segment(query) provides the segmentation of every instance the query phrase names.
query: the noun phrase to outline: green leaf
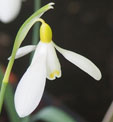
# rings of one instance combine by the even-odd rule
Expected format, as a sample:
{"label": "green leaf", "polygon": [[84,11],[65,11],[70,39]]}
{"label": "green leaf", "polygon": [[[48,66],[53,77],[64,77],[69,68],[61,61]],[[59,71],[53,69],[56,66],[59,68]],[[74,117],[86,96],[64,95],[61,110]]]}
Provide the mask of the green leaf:
{"label": "green leaf", "polygon": [[[15,111],[14,105],[13,102],[13,90],[10,84],[7,86],[7,88],[5,98],[5,107],[7,111],[7,112],[10,122],[21,122],[19,117],[17,115]],[[3,74],[4,75],[2,70],[0,66],[0,85],[1,87],[1,82],[3,78]]]}
{"label": "green leaf", "polygon": [[47,122],[78,122],[76,121],[72,118],[70,117],[72,116],[70,116],[62,110],[58,108],[50,106],[51,107],[47,107],[41,110],[39,111],[41,112],[39,112],[31,118],[31,120],[32,122],[36,122],[38,120],[43,120]]}
{"label": "green leaf", "polygon": [[32,122],[30,120],[30,116],[26,116],[28,117],[23,118],[21,122]]}
{"label": "green leaf", "polygon": [[14,103],[14,99],[13,90],[10,84],[9,83],[6,90],[5,99],[5,107],[7,111],[8,116],[11,122],[21,122],[21,120],[18,116],[15,110]]}

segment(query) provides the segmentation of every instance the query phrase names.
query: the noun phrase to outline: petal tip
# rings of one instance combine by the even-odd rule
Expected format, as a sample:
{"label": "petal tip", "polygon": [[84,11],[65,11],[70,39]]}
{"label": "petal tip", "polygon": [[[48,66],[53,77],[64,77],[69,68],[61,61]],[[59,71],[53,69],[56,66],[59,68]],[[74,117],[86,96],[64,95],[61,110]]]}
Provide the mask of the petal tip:
{"label": "petal tip", "polygon": [[88,74],[94,78],[94,79],[98,81],[101,80],[102,76],[102,74],[100,70],[96,67],[96,69],[92,72],[94,73],[89,74],[88,72]]}
{"label": "petal tip", "polygon": [[98,81],[100,81],[102,77],[101,71],[95,79]]}
{"label": "petal tip", "polygon": [[61,76],[61,71],[55,71],[48,76],[46,77],[50,80],[55,80],[56,78],[60,78]]}
{"label": "petal tip", "polygon": [[22,118],[23,118],[27,116],[23,113],[19,112],[17,112],[19,117]]}
{"label": "petal tip", "polygon": [[25,107],[24,109],[24,106],[19,105],[19,104],[16,98],[14,98],[15,108],[17,113],[20,118],[23,118],[29,115],[30,114],[30,110],[29,112]]}

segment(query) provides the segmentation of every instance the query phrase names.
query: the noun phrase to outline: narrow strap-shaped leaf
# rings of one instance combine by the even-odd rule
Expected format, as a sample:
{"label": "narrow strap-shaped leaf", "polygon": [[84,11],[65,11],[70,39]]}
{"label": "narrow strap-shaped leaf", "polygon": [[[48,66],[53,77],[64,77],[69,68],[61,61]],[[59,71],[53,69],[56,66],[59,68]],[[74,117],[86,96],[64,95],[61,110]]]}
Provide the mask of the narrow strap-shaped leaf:
{"label": "narrow strap-shaped leaf", "polygon": [[32,122],[30,120],[30,116],[26,116],[28,117],[23,118],[21,122]]}
{"label": "narrow strap-shaped leaf", "polygon": [[78,122],[72,118],[66,113],[62,110],[58,108],[50,106],[51,107],[47,107],[43,109],[35,115],[33,116],[31,120],[32,122],[36,122],[38,120],[43,120],[47,122]]}
{"label": "narrow strap-shaped leaf", "polygon": [[14,104],[14,100],[12,99],[14,99],[13,90],[10,84],[9,83],[6,90],[5,101],[5,107],[7,111],[8,116],[11,122],[21,122],[21,120],[18,116],[15,110]]}
{"label": "narrow strap-shaped leaf", "polygon": [[[10,122],[21,122],[15,111],[14,105],[13,102],[13,91],[11,85],[9,84],[6,91],[5,102],[5,107],[7,111],[7,112]],[[1,82],[3,77],[3,73],[1,69],[1,66],[0,68],[0,85],[1,87]]]}

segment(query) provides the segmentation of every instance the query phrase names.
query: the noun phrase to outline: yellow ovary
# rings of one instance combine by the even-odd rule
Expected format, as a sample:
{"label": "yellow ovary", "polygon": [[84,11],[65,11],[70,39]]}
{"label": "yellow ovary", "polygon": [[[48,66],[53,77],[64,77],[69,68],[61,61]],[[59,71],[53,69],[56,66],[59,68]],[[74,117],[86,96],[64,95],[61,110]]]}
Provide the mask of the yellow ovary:
{"label": "yellow ovary", "polygon": [[43,22],[40,28],[40,38],[42,42],[46,43],[50,43],[52,40],[52,31],[50,27],[47,23]]}

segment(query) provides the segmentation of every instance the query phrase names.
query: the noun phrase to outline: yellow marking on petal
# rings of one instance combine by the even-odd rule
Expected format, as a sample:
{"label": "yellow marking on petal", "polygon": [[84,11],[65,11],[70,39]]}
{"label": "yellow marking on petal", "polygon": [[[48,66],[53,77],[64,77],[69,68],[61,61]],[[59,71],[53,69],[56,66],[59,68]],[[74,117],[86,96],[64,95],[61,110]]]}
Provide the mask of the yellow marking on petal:
{"label": "yellow marking on petal", "polygon": [[50,43],[52,40],[52,32],[51,28],[48,24],[43,21],[41,26],[40,29],[40,38],[42,42],[46,43]]}
{"label": "yellow marking on petal", "polygon": [[52,78],[54,78],[54,76],[59,76],[60,75],[60,71],[55,70],[53,73],[51,73],[49,77]]}

